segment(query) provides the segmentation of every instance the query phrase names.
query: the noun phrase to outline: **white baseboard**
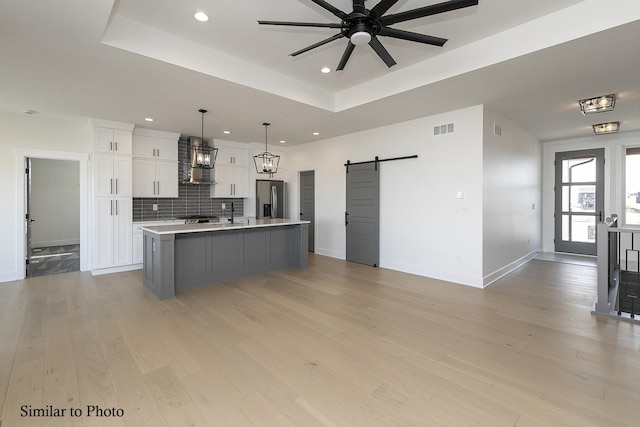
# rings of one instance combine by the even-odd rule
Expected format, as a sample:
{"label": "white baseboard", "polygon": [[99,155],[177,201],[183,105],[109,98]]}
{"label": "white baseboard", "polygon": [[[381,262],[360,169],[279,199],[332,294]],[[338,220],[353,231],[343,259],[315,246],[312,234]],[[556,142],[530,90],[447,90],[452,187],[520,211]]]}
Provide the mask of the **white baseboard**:
{"label": "white baseboard", "polygon": [[514,270],[525,264],[532,259],[538,254],[538,250],[533,251],[526,255],[497,270],[483,278],[483,287],[487,287],[494,282],[508,274]]}
{"label": "white baseboard", "polygon": [[5,282],[9,282],[18,280],[17,275],[18,274],[14,271],[12,272],[1,272],[0,275],[0,283]]}
{"label": "white baseboard", "polygon": [[344,252],[338,251],[328,250],[320,248],[316,248],[314,253],[321,255],[330,257],[344,260],[346,257]]}
{"label": "white baseboard", "polygon": [[424,266],[409,264],[396,261],[381,260],[380,267],[398,271],[399,271],[420,276],[467,286],[478,288],[482,288],[479,278],[472,276],[456,273],[429,268],[425,268]]}
{"label": "white baseboard", "polygon": [[94,276],[123,272],[141,269],[143,264],[133,264],[131,265],[122,266],[116,267],[99,269],[95,269],[91,270],[91,274]]}
{"label": "white baseboard", "polygon": [[67,239],[65,240],[44,241],[38,242],[32,242],[32,247],[35,248],[39,248],[56,246],[60,246],[73,245],[80,244],[80,240],[78,239]]}

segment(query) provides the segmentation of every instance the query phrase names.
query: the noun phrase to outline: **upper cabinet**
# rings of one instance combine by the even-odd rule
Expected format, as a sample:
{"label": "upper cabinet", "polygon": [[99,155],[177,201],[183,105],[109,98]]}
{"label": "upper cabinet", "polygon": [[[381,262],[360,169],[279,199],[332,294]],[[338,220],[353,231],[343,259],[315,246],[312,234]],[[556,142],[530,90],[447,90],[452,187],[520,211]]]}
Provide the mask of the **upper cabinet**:
{"label": "upper cabinet", "polygon": [[135,128],[133,135],[133,197],[178,198],[178,146],[179,134],[140,128]]}
{"label": "upper cabinet", "polygon": [[220,164],[220,165],[247,166],[248,162],[248,158],[249,152],[247,149],[234,147],[218,144],[216,144],[216,148],[218,148],[218,152],[216,160],[216,165]]}
{"label": "upper cabinet", "polygon": [[141,135],[134,133],[133,140],[133,156],[137,158],[143,158],[159,160],[178,161],[178,141],[179,135],[174,139]]}
{"label": "upper cabinet", "polygon": [[101,127],[95,127],[94,151],[99,152],[115,154],[132,155],[132,132],[128,130],[124,130]]}

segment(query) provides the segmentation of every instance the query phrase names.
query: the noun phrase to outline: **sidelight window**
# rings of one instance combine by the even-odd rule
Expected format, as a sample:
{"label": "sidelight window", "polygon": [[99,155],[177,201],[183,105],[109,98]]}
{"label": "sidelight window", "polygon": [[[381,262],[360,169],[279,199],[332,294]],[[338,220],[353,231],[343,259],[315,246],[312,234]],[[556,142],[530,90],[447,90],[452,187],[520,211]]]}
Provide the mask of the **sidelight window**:
{"label": "sidelight window", "polygon": [[640,225],[640,147],[626,148],[625,177],[625,223],[628,225]]}

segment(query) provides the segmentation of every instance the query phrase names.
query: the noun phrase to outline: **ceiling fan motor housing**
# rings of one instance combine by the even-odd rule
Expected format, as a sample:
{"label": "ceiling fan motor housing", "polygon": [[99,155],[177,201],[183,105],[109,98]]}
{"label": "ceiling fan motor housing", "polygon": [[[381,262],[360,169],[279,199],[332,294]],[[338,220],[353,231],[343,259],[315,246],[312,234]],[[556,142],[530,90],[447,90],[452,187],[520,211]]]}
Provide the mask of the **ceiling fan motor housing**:
{"label": "ceiling fan motor housing", "polygon": [[375,19],[370,15],[368,10],[366,10],[365,14],[354,12],[348,15],[342,20],[341,29],[342,34],[351,41],[354,45],[367,44],[373,36],[378,34],[381,26],[378,19]]}

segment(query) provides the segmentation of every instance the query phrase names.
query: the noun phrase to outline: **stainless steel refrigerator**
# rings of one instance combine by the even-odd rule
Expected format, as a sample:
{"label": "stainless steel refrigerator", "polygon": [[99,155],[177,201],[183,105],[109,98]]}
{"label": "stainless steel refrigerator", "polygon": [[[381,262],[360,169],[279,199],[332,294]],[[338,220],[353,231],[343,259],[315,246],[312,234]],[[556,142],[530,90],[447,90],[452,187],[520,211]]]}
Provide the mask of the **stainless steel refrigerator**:
{"label": "stainless steel refrigerator", "polygon": [[285,182],[281,181],[263,180],[256,180],[256,219],[285,218]]}

